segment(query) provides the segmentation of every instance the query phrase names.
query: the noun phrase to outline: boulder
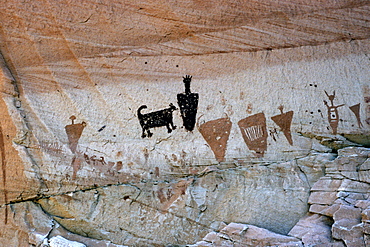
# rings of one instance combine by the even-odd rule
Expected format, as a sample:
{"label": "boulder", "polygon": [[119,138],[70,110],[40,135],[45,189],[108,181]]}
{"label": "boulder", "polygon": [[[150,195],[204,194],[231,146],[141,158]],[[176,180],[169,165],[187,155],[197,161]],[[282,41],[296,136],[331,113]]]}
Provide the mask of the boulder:
{"label": "boulder", "polygon": [[277,246],[292,247],[294,246],[303,247],[302,243],[299,239],[274,233],[265,229],[257,227],[252,225],[248,225],[237,223],[231,223],[225,227],[226,228],[221,229],[219,233],[213,232],[210,233],[205,236],[202,241],[190,246],[196,247],[205,246],[220,246],[224,247],[229,246],[236,246],[240,247],[245,246],[255,246],[259,247],[266,246]]}
{"label": "boulder", "polygon": [[288,235],[295,237],[302,240],[302,241],[305,246],[315,246],[319,244],[330,244],[332,241],[331,232],[332,220],[325,216],[321,216],[318,214],[311,214],[301,218],[299,222],[292,228]]}
{"label": "boulder", "polygon": [[86,245],[73,241],[68,240],[60,236],[55,236],[57,237],[52,237],[49,241],[49,246],[52,247],[86,247]]}

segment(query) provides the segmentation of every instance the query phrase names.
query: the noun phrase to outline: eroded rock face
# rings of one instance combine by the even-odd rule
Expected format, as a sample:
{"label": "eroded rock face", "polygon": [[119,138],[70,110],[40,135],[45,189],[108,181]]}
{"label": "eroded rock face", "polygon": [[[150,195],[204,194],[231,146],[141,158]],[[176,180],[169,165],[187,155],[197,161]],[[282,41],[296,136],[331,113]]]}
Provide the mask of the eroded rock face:
{"label": "eroded rock face", "polygon": [[278,246],[291,247],[295,246],[299,247],[303,247],[303,246],[300,240],[296,238],[277,234],[269,231],[265,229],[256,227],[256,226],[234,223],[230,223],[218,232],[212,232],[206,235],[203,240],[194,245],[188,245],[194,247],[229,246],[235,246],[239,247],[246,246]]}
{"label": "eroded rock face", "polygon": [[[12,205],[6,229],[0,237],[15,246],[36,245],[42,243],[46,246],[62,241],[69,245],[74,241],[89,246],[163,246],[176,244],[197,243],[189,246],[229,246],[233,244],[237,246],[268,246],[272,245],[285,246],[367,246],[369,238],[369,184],[355,179],[348,178],[347,174],[358,178],[357,173],[365,171],[357,169],[369,161],[370,150],[363,148],[347,148],[339,151],[337,159],[333,154],[316,154],[290,163],[270,164],[266,163],[240,167],[223,169],[210,167],[203,172],[188,178],[180,178],[177,182],[145,181],[135,184],[124,184],[112,185],[35,200],[31,202],[23,202]],[[312,179],[318,176],[317,170],[322,171],[320,178]],[[299,167],[305,167],[305,172]]]}
{"label": "eroded rock face", "polygon": [[[173,180],[174,174],[185,176],[202,171],[204,167],[222,162],[240,165],[261,159],[270,163],[289,160],[308,155],[312,150],[327,152],[352,144],[332,134],[327,112],[331,105],[325,91],[331,96],[335,90],[334,106],[346,104],[338,109],[339,119],[337,133],[353,133],[367,135],[369,125],[364,122],[367,112],[365,102],[368,60],[361,50],[370,46],[366,39],[352,44],[340,43],[315,48],[305,47],[267,52],[193,57],[189,59],[175,58],[185,66],[173,72],[168,57],[132,58],[122,61],[124,67],[136,69],[135,64],[150,67],[151,72],[144,78],[131,77],[129,72],[120,76],[119,69],[108,69],[103,63],[112,66],[119,62],[113,58],[80,58],[86,62],[83,67],[90,71],[86,78],[71,72],[71,79],[65,79],[63,60],[55,66],[48,63],[45,68],[56,70],[45,81],[53,81],[54,88],[47,86],[36,89],[32,85],[39,87],[38,81],[27,82],[28,69],[37,73],[32,66],[19,68],[24,76],[17,79],[4,76],[3,84],[10,93],[4,95],[4,108],[8,107],[9,136],[6,140],[7,150],[13,150],[15,163],[19,168],[16,177],[19,184],[25,183],[25,190],[11,189],[13,195],[8,200],[24,199],[39,194],[49,195],[102,185],[131,182],[150,179]],[[192,88],[199,96],[196,127],[191,132],[182,127],[183,120],[179,110],[172,112],[173,124],[179,126],[170,133],[165,126],[152,129],[153,136],[142,138],[142,128],[136,111],[145,103],[149,108],[143,114],[159,111],[168,108],[170,103],[177,104],[176,96],[184,91],[182,76],[193,73]],[[353,71],[358,71],[359,83],[353,85],[347,82],[347,77],[340,71],[349,64]],[[213,74],[203,74],[203,71],[213,71],[220,62],[235,65],[235,72],[220,70]],[[358,127],[356,117],[348,106],[361,101],[360,119],[363,126]],[[217,127],[222,131],[214,131],[214,126],[203,135],[201,126],[223,118]],[[315,73],[321,68],[339,78],[324,77],[324,73]],[[157,69],[171,73],[171,77],[154,75]],[[339,58],[325,58],[324,54],[336,51]],[[253,120],[244,127],[237,124],[251,116]],[[292,78],[292,87],[286,88],[285,76]],[[291,121],[285,122],[275,116],[288,116]],[[334,85],[331,81],[337,81],[343,93]],[[23,90],[19,96],[14,85]],[[286,58],[289,63],[281,63],[281,57]],[[204,63],[204,70],[197,70]],[[324,100],[328,102],[329,108],[325,107]],[[153,68],[147,64],[157,64]],[[110,80],[105,75],[111,73]],[[72,86],[70,80],[77,81]],[[285,115],[293,110],[293,115]],[[76,63],[73,67],[82,67]],[[320,137],[319,141],[312,136]],[[315,81],[323,82],[318,85]],[[91,79],[94,85],[90,86]]]}
{"label": "eroded rock face", "polygon": [[[350,43],[339,42],[315,47],[303,47],[250,53],[210,54],[184,57],[178,56],[131,56],[125,57],[109,55],[84,56],[70,50],[67,42],[61,38],[53,25],[49,27],[56,32],[42,34],[35,32],[42,30],[34,23],[10,18],[2,21],[6,24],[4,38],[20,42],[20,48],[14,46],[16,42],[2,43],[3,56],[1,81],[4,94],[4,121],[6,150],[12,150],[13,154],[5,159],[14,160],[14,167],[8,171],[24,189],[17,189],[10,181],[7,201],[21,200],[39,195],[49,195],[116,183],[130,183],[153,179],[172,181],[177,176],[187,176],[198,173],[208,166],[223,163],[241,165],[258,159],[269,163],[287,161],[309,155],[311,151],[329,152],[349,144],[333,133],[368,135],[370,125],[366,121],[368,113],[368,72],[369,61],[364,50],[370,47],[369,40],[355,40]],[[175,108],[179,108],[177,95],[192,95],[184,93],[183,76],[192,75],[191,87],[198,100],[194,129],[190,131],[183,127],[181,110],[171,111],[172,122],[176,127],[169,133],[163,118],[155,119],[160,126],[151,130],[153,135],[142,138],[142,127],[138,113],[140,106],[148,105],[140,111],[146,115],[168,109],[171,103]],[[354,75],[346,70],[356,73],[356,83],[351,83]],[[6,10],[10,16],[12,10],[18,3]],[[329,115],[332,110],[337,117]]]}
{"label": "eroded rock face", "polygon": [[[362,182],[358,180],[359,167],[367,163],[370,159],[370,150],[362,148],[347,148],[339,151],[336,159],[330,162],[325,165],[325,176],[322,176],[313,186],[308,201],[310,208],[306,216],[302,217],[286,236],[269,232],[266,235],[266,230],[241,224],[232,223],[218,232],[211,232],[199,242],[191,246],[231,246],[232,242],[239,246],[270,246],[274,245],[281,246],[334,246],[338,247],[345,246],[369,246],[368,215],[370,204],[370,184]],[[233,229],[232,234],[224,234],[225,229]],[[352,179],[346,176],[358,177],[356,179]],[[297,239],[289,238],[288,236],[296,238]]]}
{"label": "eroded rock face", "polygon": [[[53,225],[59,225],[76,234],[95,239],[100,239],[123,245],[136,246],[151,245],[162,246],[166,244],[184,244],[198,241],[210,231],[218,232],[225,222],[244,222],[268,229],[285,235],[308,210],[307,202],[309,197],[310,183],[314,183],[320,177],[324,176],[325,166],[336,157],[332,154],[327,154],[315,154],[297,161],[269,164],[264,162],[246,165],[234,168],[223,167],[209,167],[205,171],[187,178],[167,182],[151,180],[128,184],[113,185],[41,199],[34,201],[46,212],[52,217],[39,222],[48,222],[45,232],[41,227],[37,227],[37,233],[40,237],[39,241],[51,236]],[[28,210],[30,215],[39,215],[41,211],[39,207],[32,203],[27,203],[33,210]],[[22,208],[15,204],[14,213],[19,217],[22,213]],[[272,243],[278,241],[265,239],[261,235],[258,239],[267,243]],[[29,222],[29,218],[20,217],[24,221]],[[278,234],[265,232],[272,235],[274,239]],[[53,229],[53,236],[58,232]],[[30,222],[22,225],[32,225]],[[304,167],[304,171],[299,167]]]}
{"label": "eroded rock face", "polygon": [[[359,0],[345,1],[296,0],[291,2],[278,3],[272,0],[266,0],[262,2],[251,2],[231,0],[213,1],[186,0],[181,2],[163,1],[155,3],[143,0],[133,3],[126,0],[121,0],[113,3],[105,1],[78,1],[72,5],[66,0],[55,1],[46,4],[41,1],[23,2],[7,0],[2,6],[3,17],[1,21],[5,37],[12,40],[25,39],[27,43],[36,45],[35,49],[40,49],[40,55],[53,62],[66,59],[64,52],[68,50],[72,52],[67,58],[73,60],[77,57],[89,57],[98,55],[123,56],[151,56],[168,55],[176,56],[248,51],[315,45],[336,41],[368,38],[368,2]],[[23,54],[23,64],[36,61],[32,54]],[[19,44],[6,44],[12,48]],[[46,48],[53,49],[54,55]]]}
{"label": "eroded rock face", "polygon": [[[37,201],[45,211],[53,215],[55,220],[69,230],[88,237],[110,240],[115,243],[133,245],[138,245],[168,243],[184,244],[198,240],[199,236],[203,236],[210,230],[217,230],[221,222],[247,222],[277,232],[286,234],[307,211],[307,202],[310,188],[305,175],[297,166],[295,162],[275,164],[256,164],[239,168],[217,169],[201,176],[197,175],[174,182],[152,181],[111,186],[63,195]],[[327,163],[333,155],[327,154]]]}
{"label": "eroded rock face", "polygon": [[29,246],[52,247],[59,247],[63,246],[72,247],[80,247],[84,246],[99,247],[125,247],[122,245],[117,245],[112,243],[112,242],[84,237],[70,232],[61,227],[50,215],[45,213],[41,207],[33,202],[27,201],[29,202],[21,202],[10,206],[11,210],[9,214],[10,215],[7,224],[1,223],[0,243],[4,246],[13,246],[24,247]]}
{"label": "eroded rock face", "polygon": [[[370,153],[368,149],[356,148],[348,148],[338,151],[338,158],[331,163],[326,169],[326,175],[319,179],[311,189],[311,194],[309,200],[310,207],[309,214],[298,223],[291,231],[289,235],[295,236],[301,238],[304,244],[308,245],[312,244],[323,243],[329,244],[336,240],[341,240],[347,246],[368,246],[368,233],[363,226],[367,223],[366,213],[370,204],[370,184],[359,180],[360,167],[367,164]],[[322,226],[327,229],[321,235],[317,232]],[[316,235],[316,239],[311,237]],[[311,222],[318,222],[313,224]]]}

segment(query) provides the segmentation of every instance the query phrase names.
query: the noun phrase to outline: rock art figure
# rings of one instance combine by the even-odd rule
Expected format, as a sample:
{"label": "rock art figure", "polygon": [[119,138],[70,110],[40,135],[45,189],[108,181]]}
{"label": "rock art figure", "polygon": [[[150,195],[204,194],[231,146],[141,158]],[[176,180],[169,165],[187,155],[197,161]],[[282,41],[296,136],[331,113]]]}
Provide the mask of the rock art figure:
{"label": "rock art figure", "polygon": [[76,179],[77,175],[77,173],[80,169],[82,165],[82,161],[83,161],[82,157],[80,153],[77,153],[73,158],[71,163],[73,170],[72,179]]}
{"label": "rock art figure", "polygon": [[280,127],[288,141],[290,145],[293,145],[293,142],[290,129],[293,116],[293,111],[288,111],[290,112],[283,113],[283,106],[279,106],[278,109],[280,110],[281,114],[271,117],[272,120]]}
{"label": "rock art figure", "polygon": [[370,88],[369,86],[365,86],[363,90],[364,92],[365,111],[366,117],[365,115],[365,120],[366,124],[370,125]]}
{"label": "rock art figure", "polygon": [[227,146],[227,142],[229,138],[230,132],[232,125],[232,123],[229,118],[222,118],[210,121],[209,121],[199,126],[198,129],[201,134],[208,144],[213,152],[218,162],[223,162]]}
{"label": "rock art figure", "polygon": [[185,93],[177,94],[177,98],[179,107],[180,108],[181,116],[183,120],[183,124],[186,130],[191,131],[193,130],[196,122],[196,118],[198,103],[199,96],[198,93],[191,93],[190,89],[190,85],[192,77],[193,76],[185,75],[187,76],[183,77],[183,81],[185,85]]}
{"label": "rock art figure", "polygon": [[106,161],[104,157],[100,156],[98,159],[96,155],[89,156],[88,154],[84,153],[83,156],[83,161],[87,164],[93,167],[93,169],[98,171],[105,175],[109,175],[113,176],[114,175],[121,169],[123,165],[122,161],[114,162],[110,161]]}
{"label": "rock art figure", "polygon": [[177,110],[177,108],[171,103],[169,108],[145,114],[141,114],[141,110],[147,108],[147,106],[146,105],[142,105],[137,111],[138,116],[140,124],[142,128],[142,138],[145,138],[146,136],[150,137],[154,134],[150,132],[150,128],[152,128],[166,126],[169,134],[170,133],[176,128],[173,123],[173,111]]}
{"label": "rock art figure", "polygon": [[72,179],[76,178],[77,171],[80,169],[81,165],[82,159],[81,155],[77,152],[76,151],[78,143],[79,140],[86,125],[85,121],[79,124],[75,124],[74,121],[76,118],[73,114],[70,118],[72,122],[72,124],[65,126],[65,130],[67,134],[68,138],[69,144],[70,149],[74,155],[73,159],[71,164],[73,168],[73,172]]}
{"label": "rock art figure", "polygon": [[72,152],[75,153],[76,151],[77,145],[79,140],[86,125],[85,121],[79,124],[75,124],[74,121],[76,118],[74,115],[69,118],[72,120],[72,124],[65,126],[65,130],[67,134],[69,143],[69,146]]}
{"label": "rock art figure", "polygon": [[272,139],[276,142],[277,141],[276,136],[278,137],[277,129],[275,127],[273,130],[269,130],[270,133],[269,133]]}
{"label": "rock art figure", "polygon": [[268,136],[266,128],[266,119],[264,113],[259,113],[254,115],[253,115],[243,119],[238,122],[239,127],[242,133],[243,138],[246,144],[249,149],[255,151],[257,157],[263,157],[265,152],[267,149],[267,138]]}
{"label": "rock art figure", "polygon": [[359,103],[355,105],[354,105],[350,107],[349,107],[351,111],[355,114],[357,120],[358,126],[360,129],[363,126],[361,122],[360,113],[360,103]]}
{"label": "rock art figure", "polygon": [[331,103],[331,105],[328,105],[328,102],[324,100],[324,103],[328,110],[328,120],[331,127],[334,135],[338,134],[337,133],[337,130],[339,119],[337,107],[338,108],[345,105],[343,104],[336,106],[335,107],[333,102],[335,98],[335,92],[334,90],[332,95],[329,95],[325,90],[325,93],[329,99]]}
{"label": "rock art figure", "polygon": [[161,204],[160,210],[164,213],[168,212],[167,211],[176,200],[183,195],[185,195],[187,188],[193,181],[193,179],[188,179],[190,180],[181,180],[177,183],[176,184],[172,184],[171,188],[168,188],[166,192],[164,188],[159,189],[157,192],[158,199],[159,199]]}

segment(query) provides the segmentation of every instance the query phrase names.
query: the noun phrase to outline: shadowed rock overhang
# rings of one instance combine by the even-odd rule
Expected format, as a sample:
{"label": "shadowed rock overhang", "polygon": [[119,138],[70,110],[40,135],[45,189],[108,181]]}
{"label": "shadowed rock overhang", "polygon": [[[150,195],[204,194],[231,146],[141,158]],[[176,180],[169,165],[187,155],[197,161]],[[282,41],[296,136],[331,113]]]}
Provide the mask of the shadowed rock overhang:
{"label": "shadowed rock overhang", "polygon": [[[361,0],[330,0],[326,1],[312,0],[277,1],[273,0],[253,1],[228,0],[214,1],[187,0],[183,1],[129,1],[125,0],[105,1],[90,0],[86,1],[38,1],[24,2],[7,0],[0,8],[2,14],[0,20],[0,46],[2,53],[6,53],[5,43],[32,43],[34,49],[47,51],[49,46],[67,43],[71,51],[70,56],[84,57],[97,56],[111,57],[173,55],[177,56],[237,52],[246,52],[304,46],[311,46],[346,40],[367,39],[370,35],[370,2]],[[53,60],[69,60],[65,55],[60,56],[53,51]]]}

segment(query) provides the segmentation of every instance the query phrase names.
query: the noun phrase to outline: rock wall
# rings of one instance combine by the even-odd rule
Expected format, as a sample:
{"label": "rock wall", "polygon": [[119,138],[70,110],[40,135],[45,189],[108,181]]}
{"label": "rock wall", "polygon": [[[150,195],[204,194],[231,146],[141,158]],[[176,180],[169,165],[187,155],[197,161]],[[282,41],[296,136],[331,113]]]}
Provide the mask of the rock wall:
{"label": "rock wall", "polygon": [[167,246],[175,245],[220,246],[238,245],[243,246],[364,246],[368,244],[369,178],[368,170],[370,139],[369,6],[367,1],[296,1],[291,3],[223,1],[138,2],[116,1],[28,1],[6,0],[0,8],[0,115],[0,226],[0,242],[12,246]]}
{"label": "rock wall", "polygon": [[231,223],[219,230],[208,233],[203,240],[192,246],[339,246],[370,246],[369,225],[369,220],[368,218],[370,202],[369,197],[370,185],[368,181],[369,172],[368,168],[370,159],[369,158],[370,150],[361,148],[346,148],[338,151],[338,157],[325,165],[325,175],[312,185],[308,203],[310,206],[307,214],[299,220],[286,236],[277,234],[255,226],[251,225]]}
{"label": "rock wall", "polygon": [[[24,175],[28,180],[37,181],[43,194],[72,191],[77,188],[134,180],[158,178],[171,178],[175,174],[189,174],[203,170],[207,166],[219,163],[234,163],[238,165],[257,159],[272,161],[286,161],[309,154],[313,150],[328,151],[327,147],[336,149],[355,144],[335,133],[341,134],[350,138],[355,135],[357,143],[368,145],[369,124],[365,121],[367,116],[368,65],[370,61],[362,51],[369,46],[368,41],[354,42],[318,47],[307,47],[269,52],[204,56],[189,59],[175,58],[184,63],[184,69],[170,77],[134,79],[129,73],[116,78],[118,71],[112,74],[111,80],[106,78],[105,68],[99,69],[99,58],[95,58],[91,65],[86,64],[86,69],[97,70],[90,75],[95,79],[92,87],[81,81],[73,85],[55,82],[56,89],[46,88],[34,93],[33,83],[19,84],[23,89],[19,98],[8,94],[3,96],[18,132],[12,140],[24,163]],[[182,77],[186,72],[193,75],[191,89],[199,98],[194,128],[191,132],[183,127],[183,121],[177,96],[185,95]],[[140,110],[142,115],[169,107],[170,102],[178,109],[172,112],[172,122],[177,128],[172,131],[173,126],[153,128],[149,130],[154,136],[148,137],[147,125],[141,125],[137,110],[144,104],[150,108]],[[167,57],[135,58],[136,62],[125,60],[121,65],[128,67],[138,63],[154,70],[162,69],[170,70]],[[232,72],[222,70],[212,75],[202,71],[211,71],[216,63],[235,65]],[[358,119],[351,109],[355,104],[359,106]],[[328,52],[338,53],[332,58],[323,57]],[[207,60],[211,60],[208,65],[199,66]],[[150,68],[146,62],[156,64]],[[104,58],[104,63],[109,63],[108,58]],[[280,61],[282,57],[290,62]],[[61,66],[57,71],[65,71]],[[10,84],[13,80],[4,81]]]}
{"label": "rock wall", "polygon": [[369,221],[370,192],[369,175],[370,149],[349,147],[338,151],[338,155],[327,153],[315,153],[290,163],[270,164],[251,164],[247,166],[220,169],[215,167],[209,167],[204,173],[180,180],[176,183],[172,183],[142,181],[136,184],[120,184],[110,185],[11,204],[8,220],[0,239],[11,246],[66,246],[124,246],[180,246],[268,246],[368,246],[370,242]]}

